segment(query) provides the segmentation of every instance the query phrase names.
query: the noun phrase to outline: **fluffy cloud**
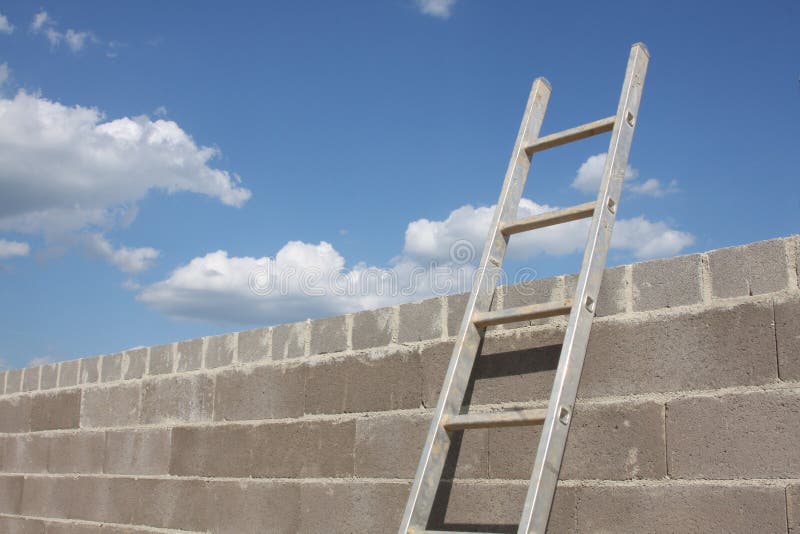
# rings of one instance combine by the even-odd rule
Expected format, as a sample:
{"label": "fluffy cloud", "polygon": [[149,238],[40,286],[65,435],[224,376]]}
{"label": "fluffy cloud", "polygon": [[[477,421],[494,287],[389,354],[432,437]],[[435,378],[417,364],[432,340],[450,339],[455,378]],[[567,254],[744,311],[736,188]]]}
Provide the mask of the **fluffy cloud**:
{"label": "fluffy cloud", "polygon": [[31,31],[35,33],[40,32],[47,25],[53,24],[52,20],[46,11],[42,10],[35,14],[30,27]]}
{"label": "fluffy cloud", "polygon": [[80,31],[69,28],[65,32],[61,32],[57,27],[57,23],[46,11],[42,10],[35,14],[30,26],[30,30],[36,34],[43,34],[47,39],[51,46],[56,47],[63,41],[71,51],[76,53],[83,49],[88,42],[99,42],[92,32],[86,31]]}
{"label": "fluffy cloud", "polygon": [[9,35],[13,33],[14,27],[9,21],[6,16],[0,13],[0,33]]}
{"label": "fluffy cloud", "polygon": [[[173,317],[245,324],[258,324],[289,321],[379,307],[436,295],[470,290],[477,260],[490,225],[494,207],[461,206],[442,221],[422,219],[411,222],[406,229],[403,252],[387,267],[369,267],[360,263],[347,269],[345,260],[329,243],[309,244],[296,241],[287,243],[273,258],[233,257],[221,250],[196,258],[174,270],[166,279],[141,289],[137,296],[139,300]],[[618,221],[612,241],[612,248],[629,252],[636,258],[648,258],[678,253],[693,242],[692,235],[670,228],[668,224],[637,217]],[[584,220],[518,235],[512,239],[508,257],[528,260],[540,254],[562,255],[580,252],[585,244],[589,221]],[[548,211],[555,208],[522,198],[518,216],[523,217]]]}
{"label": "fluffy cloud", "polygon": [[72,52],[77,52],[84,48],[86,43],[92,36],[90,32],[85,32],[68,29],[64,35],[64,40]]}
{"label": "fluffy cloud", "polygon": [[457,0],[415,0],[418,9],[424,14],[444,19],[450,18],[452,10]]}
{"label": "fluffy cloud", "polygon": [[131,248],[123,246],[115,248],[103,235],[96,233],[90,233],[85,235],[84,243],[88,251],[93,254],[104,259],[124,272],[129,273],[138,273],[143,271],[150,267],[152,263],[159,255],[159,251],[151,247]]}
{"label": "fluffy cloud", "polygon": [[672,180],[666,184],[663,184],[659,179],[651,178],[641,183],[634,183],[629,185],[628,188],[630,191],[635,193],[659,198],[671,193],[679,191],[676,179]]}
{"label": "fluffy cloud", "polygon": [[[587,194],[596,195],[602,179],[607,153],[601,153],[589,157],[579,168],[571,185],[574,189]],[[624,187],[629,191],[636,194],[659,197],[678,191],[677,181],[673,180],[665,185],[659,180],[655,178],[651,178],[641,183],[637,182],[639,171],[629,165],[626,170]]]}
{"label": "fluffy cloud", "polygon": [[23,242],[11,241],[3,239],[0,239],[0,259],[17,256],[27,256],[30,252],[30,248],[28,244]]}
{"label": "fluffy cloud", "polygon": [[[136,204],[151,191],[160,190],[169,193],[186,191],[219,199],[223,204],[239,207],[249,199],[251,193],[241,185],[238,176],[211,166],[211,160],[219,154],[216,148],[200,146],[174,121],[152,120],[145,116],[107,120],[98,109],[78,106],[71,107],[20,91],[14,98],[0,98],[0,190],[0,230],[43,235],[48,241],[89,242],[93,251],[126,271],[135,272],[145,267],[158,254],[152,249],[114,248],[92,237],[91,233],[130,223],[136,215]],[[88,232],[89,238],[80,237]]]}

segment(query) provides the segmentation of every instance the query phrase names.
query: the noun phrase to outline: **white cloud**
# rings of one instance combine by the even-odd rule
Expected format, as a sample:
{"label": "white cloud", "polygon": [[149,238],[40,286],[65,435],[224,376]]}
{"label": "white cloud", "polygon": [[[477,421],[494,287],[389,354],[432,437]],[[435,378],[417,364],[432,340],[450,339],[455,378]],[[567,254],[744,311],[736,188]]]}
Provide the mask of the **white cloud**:
{"label": "white cloud", "polygon": [[36,32],[41,31],[46,25],[50,25],[54,23],[46,11],[42,10],[35,14],[30,27],[31,31]]}
{"label": "white cloud", "polygon": [[[579,168],[571,186],[583,193],[596,195],[602,179],[607,153],[601,153],[589,157]],[[639,176],[639,170],[628,165],[625,175],[624,187],[633,193],[655,197],[661,197],[678,191],[677,180],[672,180],[665,185],[659,180],[655,178],[648,179],[641,183],[636,182]]]}
{"label": "white cloud", "polygon": [[27,256],[30,252],[30,248],[28,244],[23,242],[11,241],[3,239],[0,239],[0,258],[6,258],[16,256]]}
{"label": "white cloud", "polygon": [[72,52],[77,52],[83,49],[87,40],[92,36],[89,32],[76,31],[72,29],[68,29],[64,36],[65,41]]}
{"label": "white cloud", "polygon": [[612,248],[625,249],[630,250],[637,259],[646,259],[676,255],[684,249],[694,243],[695,238],[692,234],[673,229],[663,222],[651,222],[640,216],[632,219],[621,220],[617,221],[612,238]]}
{"label": "white cloud", "polygon": [[152,112],[154,116],[159,117],[163,117],[167,116],[168,112],[167,108],[165,106],[161,105],[156,108]]}
{"label": "white cloud", "polygon": [[638,194],[650,196],[658,198],[662,197],[668,194],[674,193],[679,191],[677,180],[672,180],[665,185],[659,180],[655,178],[650,178],[640,184],[636,183],[630,184],[627,188],[632,192]]}
{"label": "white cloud", "polygon": [[[88,232],[103,232],[117,225],[126,226],[136,217],[136,204],[151,191],[199,193],[217,199],[227,205],[239,207],[249,199],[250,191],[241,186],[239,176],[211,166],[210,161],[220,153],[216,148],[200,146],[174,121],[150,119],[144,116],[107,120],[98,109],[79,106],[71,107],[20,91],[14,98],[0,98],[0,204],[0,230],[44,235],[48,241],[76,243],[76,237]],[[147,264],[155,257],[152,249],[111,248],[113,253],[101,254],[120,268],[134,271]]]}
{"label": "white cloud", "polygon": [[15,28],[9,21],[6,16],[0,13],[0,33],[6,34],[8,35],[12,34]]}
{"label": "white cloud", "polygon": [[123,246],[115,248],[103,235],[96,233],[86,234],[84,242],[87,249],[91,254],[101,257],[124,272],[129,273],[138,273],[143,271],[150,267],[152,263],[159,255],[159,251],[151,247],[131,248]]}
{"label": "white cloud", "polygon": [[0,88],[7,82],[10,75],[10,69],[6,63],[2,63],[0,66]]}
{"label": "white cloud", "polygon": [[424,14],[444,19],[450,18],[452,10],[457,0],[414,0],[419,10]]}
{"label": "white cloud", "polygon": [[81,51],[88,42],[99,42],[92,32],[86,31],[81,31],[69,28],[64,33],[57,28],[58,24],[46,11],[42,10],[35,14],[30,27],[31,31],[36,34],[43,33],[52,47],[56,47],[60,45],[62,41],[66,43],[67,47],[74,53]]}

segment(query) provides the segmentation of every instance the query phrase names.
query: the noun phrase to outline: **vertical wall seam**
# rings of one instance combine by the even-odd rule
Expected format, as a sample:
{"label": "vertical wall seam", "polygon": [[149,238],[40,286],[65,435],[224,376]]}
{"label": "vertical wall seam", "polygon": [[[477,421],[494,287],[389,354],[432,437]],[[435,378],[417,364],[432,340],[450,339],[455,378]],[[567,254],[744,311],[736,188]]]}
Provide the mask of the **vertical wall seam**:
{"label": "vertical wall seam", "polygon": [[786,527],[787,534],[790,534],[790,530],[789,507],[789,487],[788,485],[784,487],[784,499]]}
{"label": "vertical wall seam", "polygon": [[447,319],[448,315],[448,300],[446,296],[441,296],[437,298],[440,300],[440,329],[441,331],[439,339],[444,340],[448,338],[448,323]]}
{"label": "vertical wall seam", "polygon": [[664,443],[665,472],[665,474],[667,479],[671,478],[671,468],[670,464],[669,457],[668,426],[668,402],[664,402],[664,416],[663,421]]}
{"label": "vertical wall seam", "polygon": [[354,319],[354,315],[351,313],[345,315],[345,333],[346,341],[345,339],[346,350],[349,351],[353,350],[353,343],[352,339]]}
{"label": "vertical wall seam", "polygon": [[202,337],[201,346],[201,360],[200,369],[205,370],[206,368],[206,356],[208,340],[208,337]]}
{"label": "vertical wall seam", "polygon": [[150,347],[146,347],[145,358],[145,367],[144,371],[143,376],[149,376],[150,372]]}
{"label": "vertical wall seam", "polygon": [[633,313],[633,284],[632,275],[633,267],[631,263],[624,266],[624,309],[625,313]]}
{"label": "vertical wall seam", "polygon": [[798,256],[797,241],[799,237],[796,234],[795,236],[791,236],[785,239],[785,251],[788,273],[788,284],[791,289],[797,289],[800,285],[798,282]]}
{"label": "vertical wall seam", "polygon": [[271,361],[274,360],[273,355],[273,335],[274,327],[268,327],[266,335],[266,348],[265,346],[266,354],[266,359]]}
{"label": "vertical wall seam", "polygon": [[701,296],[701,301],[705,304],[710,304],[713,300],[712,277],[708,253],[700,253],[700,270]]}
{"label": "vertical wall seam", "polygon": [[777,330],[778,330],[775,298],[774,297],[771,299],[772,305],[772,322],[775,346],[776,375],[778,379],[778,381],[782,381],[780,359]]}
{"label": "vertical wall seam", "polygon": [[239,361],[239,344],[238,342],[239,334],[240,333],[236,332],[232,334],[233,338],[233,349],[232,364],[237,364]]}
{"label": "vertical wall seam", "polygon": [[305,319],[303,327],[303,344],[304,342],[303,352],[304,356],[309,356],[311,353],[311,319]]}
{"label": "vertical wall seam", "polygon": [[393,306],[391,309],[390,327],[391,331],[389,344],[397,344],[399,339],[400,317],[400,310],[399,306]]}

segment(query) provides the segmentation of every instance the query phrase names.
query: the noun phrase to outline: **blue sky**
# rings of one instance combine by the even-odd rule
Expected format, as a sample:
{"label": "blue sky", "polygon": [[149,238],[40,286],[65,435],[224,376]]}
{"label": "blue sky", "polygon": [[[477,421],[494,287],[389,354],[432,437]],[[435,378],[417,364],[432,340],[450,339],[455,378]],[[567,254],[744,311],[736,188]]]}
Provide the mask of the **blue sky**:
{"label": "blue sky", "polygon": [[[357,282],[372,272],[393,273],[402,284],[435,262],[448,267],[450,247],[464,240],[480,250],[532,79],[545,75],[554,87],[542,134],[614,114],[630,44],[645,41],[652,55],[610,265],[703,250],[796,233],[799,207],[800,7],[796,2],[616,2],[610,7],[597,2],[386,1],[194,3],[4,2],[0,24],[0,360],[8,366],[91,355],[262,325],[328,315],[426,297],[436,292],[424,281],[413,294],[396,295],[373,288],[345,295],[330,291],[331,272]],[[590,201],[608,139],[603,136],[535,156],[520,215]],[[541,277],[576,271],[583,245],[581,223],[513,242],[508,272],[528,266]],[[289,278],[285,291],[263,290],[264,274]],[[305,294],[291,272],[316,272]]]}

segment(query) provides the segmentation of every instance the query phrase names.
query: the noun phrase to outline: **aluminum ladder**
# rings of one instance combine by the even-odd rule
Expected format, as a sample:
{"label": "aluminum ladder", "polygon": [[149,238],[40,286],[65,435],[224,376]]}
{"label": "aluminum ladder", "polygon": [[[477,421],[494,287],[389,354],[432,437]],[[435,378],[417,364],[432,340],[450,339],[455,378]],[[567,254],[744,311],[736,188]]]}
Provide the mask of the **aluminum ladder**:
{"label": "aluminum ladder", "polygon": [[[436,531],[426,530],[448,452],[452,432],[480,428],[527,425],[543,425],[541,436],[517,534],[544,533],[548,523],[593,319],[637,117],[649,56],[646,45],[637,42],[631,49],[616,115],[544,137],[539,134],[551,90],[547,79],[537,78],[533,83],[474,283],[402,519],[398,534],[417,534]],[[547,409],[529,409],[490,413],[461,413],[465,393],[486,326],[567,314],[569,320]],[[593,217],[574,297],[562,302],[529,305],[491,312],[490,306],[510,235],[589,217]],[[534,153],[609,131],[612,133],[597,201],[516,220],[516,214]]]}

